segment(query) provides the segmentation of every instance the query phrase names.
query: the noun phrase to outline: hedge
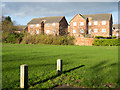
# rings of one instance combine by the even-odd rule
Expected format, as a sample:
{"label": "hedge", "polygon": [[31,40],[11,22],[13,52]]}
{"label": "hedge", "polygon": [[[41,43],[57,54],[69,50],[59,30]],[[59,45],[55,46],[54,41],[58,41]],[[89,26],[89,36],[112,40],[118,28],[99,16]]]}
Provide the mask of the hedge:
{"label": "hedge", "polygon": [[120,39],[94,39],[94,41],[93,45],[96,46],[120,46]]}
{"label": "hedge", "polygon": [[45,35],[28,35],[24,37],[21,43],[22,44],[45,44],[58,45],[73,45],[74,43],[74,38],[71,36],[59,36]]}

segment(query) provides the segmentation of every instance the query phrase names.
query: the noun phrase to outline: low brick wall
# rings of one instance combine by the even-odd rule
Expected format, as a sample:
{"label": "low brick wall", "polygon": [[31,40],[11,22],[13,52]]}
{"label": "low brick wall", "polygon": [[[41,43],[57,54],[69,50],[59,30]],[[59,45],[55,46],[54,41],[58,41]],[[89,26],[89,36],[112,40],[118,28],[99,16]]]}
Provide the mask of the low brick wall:
{"label": "low brick wall", "polygon": [[78,37],[76,38],[75,39],[74,44],[77,45],[83,45],[88,46],[92,46],[92,45],[94,42],[94,38],[82,38]]}

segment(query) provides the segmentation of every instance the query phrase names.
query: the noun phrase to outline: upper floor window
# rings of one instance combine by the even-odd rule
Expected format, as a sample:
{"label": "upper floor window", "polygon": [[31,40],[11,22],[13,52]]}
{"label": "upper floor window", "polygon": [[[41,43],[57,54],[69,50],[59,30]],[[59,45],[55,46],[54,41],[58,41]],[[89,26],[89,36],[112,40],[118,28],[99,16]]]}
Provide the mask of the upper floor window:
{"label": "upper floor window", "polygon": [[75,22],[73,22],[73,26],[76,26],[78,24]]}
{"label": "upper floor window", "polygon": [[32,29],[34,25],[32,24],[30,26]]}
{"label": "upper floor window", "polygon": [[84,33],[84,30],[82,29],[81,28],[80,33]]}
{"label": "upper floor window", "polygon": [[76,33],[76,30],[73,30],[73,33]]}
{"label": "upper floor window", "polygon": [[102,32],[106,32],[106,29],[102,29]]}
{"label": "upper floor window", "polygon": [[89,29],[88,32],[88,34],[91,34],[91,29]]}
{"label": "upper floor window", "polygon": [[84,24],[84,22],[80,22],[80,25],[83,26]]}
{"label": "upper floor window", "polygon": [[96,21],[94,21],[94,25],[97,25],[98,22]]}
{"label": "upper floor window", "polygon": [[50,30],[46,30],[46,33],[49,34],[50,32]]}
{"label": "upper floor window", "polygon": [[36,24],[36,27],[39,27],[39,24]]}
{"label": "upper floor window", "polygon": [[94,29],[94,33],[98,32],[98,29]]}
{"label": "upper floor window", "polygon": [[55,23],[52,23],[52,26],[55,26]]}
{"label": "upper floor window", "polygon": [[46,27],[49,27],[49,23],[45,24],[48,26]]}
{"label": "upper floor window", "polygon": [[102,21],[102,25],[106,25],[106,21]]}
{"label": "upper floor window", "polygon": [[91,22],[87,23],[90,25],[88,26],[91,26]]}

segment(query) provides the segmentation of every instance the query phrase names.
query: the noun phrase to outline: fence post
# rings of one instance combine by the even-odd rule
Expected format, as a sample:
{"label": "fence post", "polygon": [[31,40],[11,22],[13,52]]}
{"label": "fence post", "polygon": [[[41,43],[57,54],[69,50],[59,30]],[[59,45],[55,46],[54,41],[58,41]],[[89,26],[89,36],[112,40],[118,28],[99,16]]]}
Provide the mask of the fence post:
{"label": "fence post", "polygon": [[20,65],[20,88],[28,88],[28,65],[26,64],[22,64],[24,65]]}
{"label": "fence post", "polygon": [[57,74],[62,74],[62,59],[57,59]]}

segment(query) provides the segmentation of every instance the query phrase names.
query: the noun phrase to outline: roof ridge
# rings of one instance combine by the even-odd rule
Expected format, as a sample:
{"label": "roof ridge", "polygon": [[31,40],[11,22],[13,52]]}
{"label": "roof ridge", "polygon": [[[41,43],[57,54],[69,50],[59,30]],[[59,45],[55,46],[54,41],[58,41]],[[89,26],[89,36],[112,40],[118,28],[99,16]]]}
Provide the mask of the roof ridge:
{"label": "roof ridge", "polygon": [[97,15],[106,14],[110,14],[111,16],[111,13],[101,13],[97,14],[83,14],[86,15]]}

